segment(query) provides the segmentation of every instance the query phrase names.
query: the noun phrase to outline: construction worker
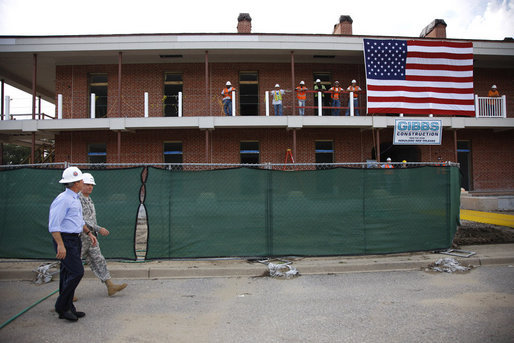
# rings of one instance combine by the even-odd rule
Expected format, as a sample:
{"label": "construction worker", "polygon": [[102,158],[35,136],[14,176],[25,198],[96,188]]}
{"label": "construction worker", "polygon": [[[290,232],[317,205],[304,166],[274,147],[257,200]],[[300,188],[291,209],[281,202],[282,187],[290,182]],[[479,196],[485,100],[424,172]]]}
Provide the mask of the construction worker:
{"label": "construction worker", "polygon": [[275,88],[276,89],[271,92],[272,98],[272,102],[274,109],[275,116],[282,116],[283,114],[283,108],[282,101],[284,93],[285,93],[284,90],[280,89],[280,85],[276,83]]}
{"label": "construction worker", "polygon": [[407,168],[407,162],[408,161],[404,160],[403,159],[401,168]]}
{"label": "construction worker", "polygon": [[384,168],[389,169],[389,168],[391,169],[395,167],[391,164],[391,159],[389,156],[387,159],[387,163],[386,163],[381,167]]}
{"label": "construction worker", "polygon": [[223,97],[223,109],[226,116],[232,116],[232,92],[237,90],[233,87],[232,87],[231,83],[232,82],[228,81],[226,83],[226,87],[223,89],[221,93]]}
{"label": "construction worker", "polygon": [[335,81],[335,86],[330,88],[329,90],[331,96],[332,102],[331,107],[333,107],[332,110],[332,116],[339,116],[339,107],[341,106],[340,99],[340,94],[343,90],[344,89],[339,86],[339,81]]}
{"label": "construction worker", "polygon": [[307,87],[305,87],[305,83],[302,79],[302,81],[300,81],[300,86],[296,87],[297,96],[299,111],[299,116],[303,116],[305,112],[306,96]]}
{"label": "construction worker", "polygon": [[[490,116],[496,116],[499,111],[499,103],[495,100],[497,99],[489,99],[488,102],[488,111],[487,115]],[[500,95],[496,85],[492,85],[491,88],[488,93],[488,97],[493,98],[500,97]]]}
{"label": "construction worker", "polygon": [[[315,82],[314,89],[315,93],[314,94],[315,106],[318,106],[318,92],[321,92],[322,104],[323,107],[324,95],[325,97],[324,93],[326,90],[325,86],[322,84],[320,79],[317,79]],[[316,115],[318,111],[319,110],[315,109],[314,114]]]}
{"label": "construction worker", "polygon": [[96,218],[96,212],[94,204],[90,196],[96,183],[93,176],[89,173],[83,173],[83,179],[84,183],[82,190],[79,194],[80,202],[81,202],[84,221],[88,229],[88,235],[84,233],[81,234],[82,244],[81,257],[86,260],[87,263],[96,276],[106,285],[109,297],[111,296],[127,287],[126,283],[120,284],[122,285],[112,283],[110,274],[107,268],[106,261],[102,254],[98,243],[93,246],[87,236],[91,234],[92,233],[96,238],[98,234],[105,236],[109,235],[109,231],[105,228],[98,225]]}
{"label": "construction worker", "polygon": [[[351,84],[347,89],[347,91],[352,92],[353,92],[353,96],[354,112],[356,116],[359,116],[358,103],[358,92],[360,92],[361,88],[357,85],[356,80],[352,80]],[[348,108],[345,115],[348,116],[350,115],[350,104],[352,99],[349,99],[348,106]]]}

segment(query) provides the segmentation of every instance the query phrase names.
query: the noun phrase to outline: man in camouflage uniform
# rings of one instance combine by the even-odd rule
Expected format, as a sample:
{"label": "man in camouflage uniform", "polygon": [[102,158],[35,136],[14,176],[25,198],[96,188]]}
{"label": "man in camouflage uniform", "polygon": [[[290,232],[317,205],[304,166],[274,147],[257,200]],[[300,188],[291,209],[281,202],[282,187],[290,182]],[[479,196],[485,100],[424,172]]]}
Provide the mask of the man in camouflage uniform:
{"label": "man in camouflage uniform", "polygon": [[[128,285],[125,283],[118,285],[112,283],[110,274],[107,268],[106,261],[100,250],[99,244],[93,246],[90,239],[87,238],[84,233],[81,234],[82,244],[82,248],[81,253],[82,259],[85,259],[90,268],[101,281],[106,284],[109,296],[113,295],[117,292],[122,290]],[[93,186],[96,185],[93,176],[89,173],[84,173],[83,175],[84,185],[81,192],[79,193],[82,206],[84,221],[91,232],[96,236],[99,234],[106,237],[110,232],[106,229],[97,225],[95,206],[90,196],[93,190]]]}

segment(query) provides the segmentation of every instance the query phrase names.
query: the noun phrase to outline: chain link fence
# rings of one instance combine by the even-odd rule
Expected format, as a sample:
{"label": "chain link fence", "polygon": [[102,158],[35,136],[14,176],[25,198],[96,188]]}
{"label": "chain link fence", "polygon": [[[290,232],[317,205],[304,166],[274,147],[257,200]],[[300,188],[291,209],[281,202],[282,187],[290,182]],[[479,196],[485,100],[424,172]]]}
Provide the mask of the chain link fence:
{"label": "chain link fence", "polygon": [[[310,256],[370,254],[443,249],[450,247],[458,223],[460,200],[459,171],[455,164],[397,164],[395,168],[381,168],[381,164],[359,163],[316,164],[268,164],[250,165],[228,164],[72,164],[94,175],[97,184],[91,196],[96,206],[98,224],[109,229],[111,235],[100,238],[101,250],[107,258],[138,259],[303,255]],[[64,189],[58,182],[68,163],[22,166],[0,166],[0,258],[55,258],[48,227],[48,212],[51,202]]]}

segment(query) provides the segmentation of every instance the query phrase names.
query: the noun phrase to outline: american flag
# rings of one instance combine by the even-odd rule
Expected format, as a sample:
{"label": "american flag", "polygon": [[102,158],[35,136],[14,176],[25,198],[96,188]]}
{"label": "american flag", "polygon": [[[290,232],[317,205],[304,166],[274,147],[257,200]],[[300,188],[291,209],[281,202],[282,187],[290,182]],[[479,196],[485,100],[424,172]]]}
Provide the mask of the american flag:
{"label": "american flag", "polygon": [[474,116],[473,67],[473,46],[471,42],[456,42],[425,40],[386,40],[364,39],[364,53],[366,70],[368,113],[394,113],[415,114],[456,115]]}

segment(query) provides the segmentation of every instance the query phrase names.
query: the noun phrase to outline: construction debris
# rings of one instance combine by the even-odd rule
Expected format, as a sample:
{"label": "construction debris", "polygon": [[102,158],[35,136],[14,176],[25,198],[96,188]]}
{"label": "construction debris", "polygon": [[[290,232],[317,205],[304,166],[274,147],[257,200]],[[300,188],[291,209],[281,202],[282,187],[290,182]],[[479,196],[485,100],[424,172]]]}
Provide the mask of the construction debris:
{"label": "construction debris", "polygon": [[275,260],[271,261],[268,259],[264,260],[257,260],[257,262],[268,265],[268,269],[259,277],[266,277],[289,278],[295,277],[300,275],[296,268],[292,267],[292,262],[285,260]]}
{"label": "construction debris", "polygon": [[[59,271],[58,267],[60,262],[55,262],[51,263],[47,263],[41,265],[33,271],[37,273],[34,282],[37,284],[47,283],[51,281],[53,277],[53,275],[59,272]],[[54,270],[50,270],[54,268],[56,269]]]}
{"label": "construction debris", "polygon": [[448,257],[446,258],[442,258],[431,264],[426,268],[425,267],[425,271],[442,272],[450,273],[459,272],[466,272],[472,269],[472,266],[465,266],[460,264],[460,262],[453,258]]}
{"label": "construction debris", "polygon": [[291,266],[291,262],[281,263],[273,263],[269,262],[268,265],[269,272],[271,277],[282,277],[289,278],[293,277],[298,276],[298,272],[295,268]]}

